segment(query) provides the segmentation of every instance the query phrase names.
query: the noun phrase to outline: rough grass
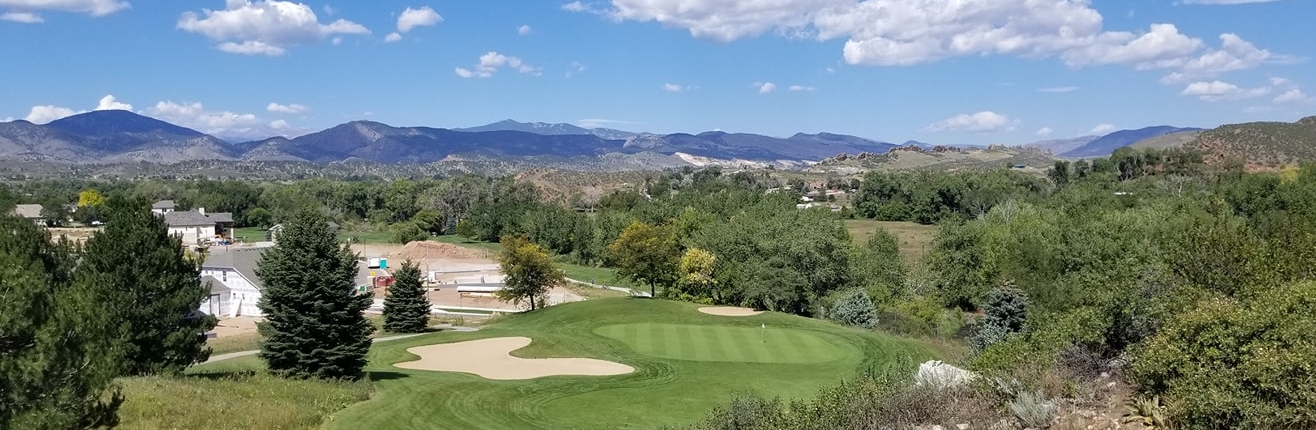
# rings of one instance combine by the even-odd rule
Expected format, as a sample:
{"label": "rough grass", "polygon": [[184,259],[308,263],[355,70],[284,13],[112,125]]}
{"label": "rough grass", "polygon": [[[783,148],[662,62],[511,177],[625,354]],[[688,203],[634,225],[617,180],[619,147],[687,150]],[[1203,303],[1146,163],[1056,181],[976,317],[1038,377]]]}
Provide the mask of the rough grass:
{"label": "rough grass", "polygon": [[126,400],[120,410],[121,429],[312,429],[320,427],[326,416],[349,405],[368,399],[372,390],[371,382],[331,382],[312,380],[287,380],[252,370],[240,370],[260,367],[259,360],[246,359],[220,365],[208,365],[186,375],[125,378],[120,380]]}
{"label": "rough grass", "polygon": [[[928,345],[842,327],[832,323],[773,313],[741,319],[700,314],[694,304],[635,298],[615,298],[565,304],[530,313],[505,316],[480,331],[471,333],[443,332],[379,345],[372,349],[370,369],[375,376],[378,396],[335,414],[325,428],[510,428],[647,428],[695,422],[713,406],[725,402],[733,393],[753,389],[766,395],[799,398],[815,395],[816,390],[904,355],[912,364],[935,356]],[[797,364],[675,360],[637,352],[626,342],[595,333],[601,327],[635,323],[719,327],[728,327],[727,333],[753,334],[763,324],[794,336],[795,332],[827,343],[838,358],[822,363]],[[390,364],[415,359],[406,349],[414,346],[505,336],[530,336],[534,343],[511,354],[523,358],[584,357],[611,360],[636,367],[635,374],[609,377],[551,377],[525,381],[492,381],[468,374],[397,369]],[[769,357],[773,353],[760,346],[759,352]],[[722,348],[741,348],[732,342]]]}
{"label": "rough grass", "polygon": [[878,221],[867,219],[844,220],[846,227],[856,244],[863,244],[879,228],[885,229],[896,236],[899,241],[900,253],[905,260],[910,263],[919,261],[931,247],[933,239],[937,229],[936,225],[925,225],[909,222]]}
{"label": "rough grass", "polygon": [[212,349],[212,355],[216,355],[234,352],[245,351],[259,349],[259,344],[263,337],[258,333],[252,332],[242,334],[216,338],[207,339],[206,345]]}

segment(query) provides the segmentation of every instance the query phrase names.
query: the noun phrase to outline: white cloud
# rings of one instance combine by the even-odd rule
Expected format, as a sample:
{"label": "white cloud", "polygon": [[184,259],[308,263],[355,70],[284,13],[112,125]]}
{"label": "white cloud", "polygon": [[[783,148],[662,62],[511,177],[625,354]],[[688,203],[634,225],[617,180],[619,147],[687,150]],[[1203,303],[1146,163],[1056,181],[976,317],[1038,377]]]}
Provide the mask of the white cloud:
{"label": "white cloud", "polygon": [[204,18],[193,12],[185,12],[177,24],[177,28],[202,35],[218,43],[218,48],[224,52],[251,55],[281,56],[291,46],[319,41],[327,37],[345,34],[370,34],[369,30],[359,24],[341,19],[328,24],[321,24],[312,9],[305,4],[272,0],[253,2],[249,0],[227,0],[225,10],[215,10],[203,9]]}
{"label": "white cloud", "polygon": [[177,103],[170,101],[162,101],[144,111],[148,115],[175,124],[186,127],[208,134],[228,139],[260,139],[278,135],[292,137],[310,132],[306,129],[292,126],[284,120],[266,121],[251,113],[237,113],[229,111],[215,111],[207,110],[202,103],[196,102]]}
{"label": "white cloud", "polygon": [[286,105],[272,102],[267,106],[266,110],[270,112],[293,114],[301,113],[310,109],[307,106],[295,103]]}
{"label": "white cloud", "polygon": [[757,87],[759,94],[767,94],[775,91],[776,87],[775,83],[769,82],[754,82],[753,86]]}
{"label": "white cloud", "polygon": [[1181,95],[1190,96],[1196,96],[1205,101],[1213,101],[1247,99],[1263,96],[1271,92],[1271,88],[1266,86],[1250,89],[1244,89],[1232,84],[1221,81],[1212,81],[1208,82],[1203,81],[1190,83],[1181,93]]}
{"label": "white cloud", "polygon": [[331,41],[332,45],[337,46],[341,44],[343,40],[344,39],[340,36],[336,36],[331,39]]}
{"label": "white cloud", "polygon": [[1038,92],[1049,93],[1065,93],[1072,92],[1076,91],[1080,89],[1079,87],[1070,86],[1068,87],[1059,87],[1041,88],[1037,90]]}
{"label": "white cloud", "polygon": [[51,105],[38,105],[31,108],[29,114],[23,119],[36,124],[43,124],[80,113],[69,108]]}
{"label": "white cloud", "polygon": [[530,26],[526,25],[521,25],[517,30],[518,35],[522,35],[522,36],[531,34],[533,30]]}
{"label": "white cloud", "polygon": [[1237,35],[1227,33],[1221,35],[1221,48],[1209,50],[1201,55],[1167,60],[1151,64],[1144,64],[1139,67],[1147,68],[1170,69],[1174,71],[1160,79],[1163,84],[1181,84],[1196,79],[1215,77],[1228,72],[1253,68],[1268,62],[1289,62],[1290,58],[1273,54],[1267,50],[1259,49]]}
{"label": "white cloud", "polygon": [[542,75],[542,68],[531,66],[525,63],[517,57],[504,55],[494,51],[490,51],[479,58],[479,63],[472,69],[468,69],[459,67],[455,69],[457,75],[463,78],[470,78],[474,77],[485,78],[490,78],[498,70],[504,66],[524,74],[529,74],[537,76]]}
{"label": "white cloud", "polygon": [[1275,104],[1296,103],[1310,103],[1316,100],[1306,94],[1300,89],[1295,88],[1282,93],[1273,100]]}
{"label": "white cloud", "polygon": [[[1233,34],[1221,35],[1222,47],[1210,50],[1201,39],[1182,34],[1174,24],[1156,23],[1140,31],[1106,31],[1103,16],[1086,0],[996,0],[990,1],[926,0],[613,0],[604,14],[616,21],[654,22],[688,31],[694,37],[726,42],[771,33],[790,37],[822,40],[845,39],[842,55],[846,63],[856,65],[903,66],[934,62],[954,57],[999,55],[1029,58],[1056,58],[1073,68],[1103,65],[1126,65],[1145,70],[1168,70],[1174,73],[1215,73],[1253,67],[1275,56],[1257,49]],[[591,7],[576,1],[563,6],[566,10],[589,11]]]}
{"label": "white cloud", "polygon": [[1088,133],[1090,135],[1105,135],[1117,130],[1116,126],[1112,124],[1104,123],[1106,124],[1100,124],[1092,128]]}
{"label": "white cloud", "polygon": [[569,78],[577,74],[582,73],[587,70],[587,66],[579,62],[573,61],[570,65],[568,70],[565,75],[565,76]]}
{"label": "white cloud", "polygon": [[419,9],[406,8],[400,15],[397,20],[397,28],[399,33],[406,33],[417,27],[424,26],[433,26],[443,21],[442,17],[430,7],[426,6]]}
{"label": "white cloud", "polygon": [[1037,129],[1036,135],[1040,137],[1048,137],[1053,134],[1054,130],[1049,127],[1044,127],[1038,130]]}
{"label": "white cloud", "polygon": [[605,119],[581,119],[575,122],[575,125],[585,128],[591,129],[594,128],[602,128],[622,126],[633,125],[639,125],[640,123],[632,121]]}
{"label": "white cloud", "polygon": [[[52,105],[38,105],[31,108],[28,115],[24,119],[30,122],[39,124],[43,124],[66,117],[87,112],[86,110],[77,110],[70,108]],[[99,100],[96,107],[92,110],[124,110],[133,111],[133,106],[129,104],[120,102],[112,95],[106,95]]]}
{"label": "white cloud", "polygon": [[112,95],[107,95],[100,99],[97,106],[94,110],[100,111],[101,110],[124,110],[131,111],[133,110],[133,106],[129,104],[120,102]]}
{"label": "white cloud", "polygon": [[335,14],[335,9],[330,5],[327,4],[322,7],[322,9],[325,13],[327,15],[331,16]]}
{"label": "white cloud", "polygon": [[1278,1],[1280,0],[1185,0],[1184,3],[1187,4],[1214,5],[1234,5],[1241,4],[1264,3]]}
{"label": "white cloud", "polygon": [[[28,16],[20,18],[28,21],[7,18],[9,14],[5,14],[5,20],[30,23],[35,22],[40,22],[40,16],[35,11],[55,11],[87,14],[93,16],[104,16],[130,7],[129,2],[116,0],[0,0],[0,7],[16,10],[15,14]],[[31,21],[33,17],[37,21]]]}
{"label": "white cloud", "polygon": [[679,93],[683,92],[689,89],[689,87],[681,85],[669,83],[665,83],[663,86],[663,89],[668,92]]}
{"label": "white cloud", "polygon": [[579,1],[573,1],[573,2],[561,5],[561,9],[572,12],[588,12],[593,10]]}
{"label": "white cloud", "polygon": [[387,34],[383,41],[390,43],[399,41],[403,38],[399,33],[395,32]]}
{"label": "white cloud", "polygon": [[0,20],[21,23],[41,23],[45,21],[41,16],[35,13],[27,12],[8,12],[0,15]]}
{"label": "white cloud", "polygon": [[801,92],[805,92],[814,91],[817,89],[811,86],[796,85],[792,85],[788,87],[788,91]]}
{"label": "white cloud", "polygon": [[945,120],[930,125],[926,128],[931,131],[955,131],[988,132],[1004,130],[1011,127],[1012,121],[1006,116],[990,111],[982,111],[974,114],[961,114]]}

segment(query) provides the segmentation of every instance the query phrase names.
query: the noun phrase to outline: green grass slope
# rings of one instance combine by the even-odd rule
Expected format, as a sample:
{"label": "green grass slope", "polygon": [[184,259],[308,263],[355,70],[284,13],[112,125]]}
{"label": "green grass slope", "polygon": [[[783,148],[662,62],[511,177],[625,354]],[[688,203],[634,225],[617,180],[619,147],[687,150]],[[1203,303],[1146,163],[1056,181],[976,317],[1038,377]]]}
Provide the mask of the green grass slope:
{"label": "green grass slope", "polygon": [[[475,333],[439,333],[377,346],[372,351],[370,369],[378,387],[375,397],[335,414],[326,424],[326,429],[465,428],[551,428],[598,429],[647,428],[692,422],[736,392],[747,390],[793,398],[810,396],[823,386],[834,384],[864,368],[881,366],[901,356],[920,361],[935,355],[924,344],[846,328],[827,322],[768,312],[754,317],[725,317],[702,314],[691,304],[648,299],[618,298],[559,305],[535,313],[511,316]],[[601,377],[551,377],[521,381],[494,381],[467,374],[398,369],[390,364],[415,359],[406,349],[413,346],[505,336],[529,336],[533,344],[511,354],[522,358],[583,357],[610,360],[636,367],[635,374]]]}

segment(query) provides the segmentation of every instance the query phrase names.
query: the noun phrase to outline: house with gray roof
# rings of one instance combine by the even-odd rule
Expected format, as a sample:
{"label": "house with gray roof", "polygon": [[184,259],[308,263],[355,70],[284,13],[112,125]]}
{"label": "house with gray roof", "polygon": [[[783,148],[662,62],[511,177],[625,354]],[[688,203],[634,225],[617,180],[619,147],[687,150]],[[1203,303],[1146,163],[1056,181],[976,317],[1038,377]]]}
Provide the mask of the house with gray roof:
{"label": "house with gray roof", "polygon": [[152,212],[158,215],[163,215],[174,211],[176,206],[175,202],[172,200],[161,200],[156,202],[152,206]]}
{"label": "house with gray roof", "polygon": [[22,217],[31,221],[42,227],[46,226],[46,220],[42,214],[44,207],[39,204],[18,204],[13,210],[13,214]]}
{"label": "house with gray roof", "polygon": [[231,213],[207,213],[203,207],[193,211],[173,211],[162,213],[171,235],[181,236],[184,245],[197,245],[208,242],[217,238],[225,238],[229,237],[234,221]]}
{"label": "house with gray roof", "polygon": [[[200,274],[204,280],[211,279],[210,295],[201,305],[200,310],[208,314],[225,317],[241,315],[261,317],[262,313],[257,306],[264,289],[264,283],[255,272],[261,255],[271,247],[212,247],[202,264]],[[373,285],[372,277],[390,276],[385,270],[368,268],[366,262],[362,261],[359,266],[355,287]]]}

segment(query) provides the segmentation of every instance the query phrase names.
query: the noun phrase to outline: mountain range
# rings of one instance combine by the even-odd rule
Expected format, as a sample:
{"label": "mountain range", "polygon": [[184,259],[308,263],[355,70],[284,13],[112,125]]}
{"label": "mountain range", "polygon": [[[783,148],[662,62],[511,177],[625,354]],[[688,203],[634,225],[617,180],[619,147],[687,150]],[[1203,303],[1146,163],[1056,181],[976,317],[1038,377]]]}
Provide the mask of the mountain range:
{"label": "mountain range", "polygon": [[[101,110],[74,115],[42,125],[20,120],[0,123],[0,157],[13,161],[37,161],[80,164],[106,164],[148,161],[163,164],[203,160],[226,161],[267,161],[409,163],[455,162],[477,160],[518,160],[532,164],[537,160],[559,165],[573,162],[630,165],[658,162],[678,165],[799,166],[840,154],[883,154],[900,145],[930,149],[934,145],[910,140],[901,145],[848,135],[829,133],[799,133],[785,138],[746,133],[709,132],[660,134],[537,122],[525,123],[507,120],[472,128],[397,127],[373,121],[354,121],[290,139],[283,137],[236,143],[125,110]],[[1195,129],[1160,126],[1064,140],[1038,142],[1030,145],[1069,157],[1099,156],[1146,138]]]}

